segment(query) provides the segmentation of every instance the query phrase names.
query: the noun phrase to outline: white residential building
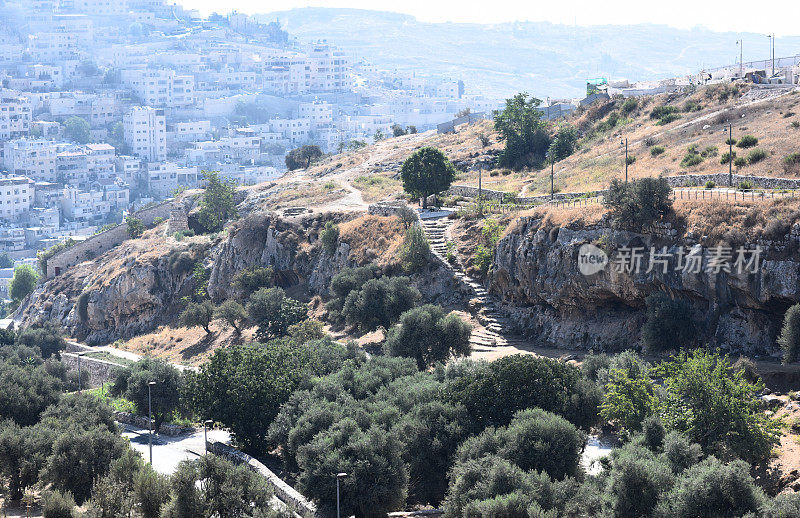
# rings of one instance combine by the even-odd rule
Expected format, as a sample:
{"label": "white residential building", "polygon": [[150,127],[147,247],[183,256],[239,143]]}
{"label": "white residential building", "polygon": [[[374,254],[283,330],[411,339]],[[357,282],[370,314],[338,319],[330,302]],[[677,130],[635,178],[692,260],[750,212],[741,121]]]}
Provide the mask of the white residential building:
{"label": "white residential building", "polygon": [[29,177],[37,181],[56,181],[56,157],[58,150],[57,144],[50,141],[38,139],[17,139],[6,141],[4,145],[3,162],[5,168],[13,175]]}
{"label": "white residential building", "polygon": [[0,178],[0,218],[7,220],[16,220],[22,215],[28,212],[33,205],[35,196],[34,181],[27,177],[23,176],[14,176],[10,177]]}
{"label": "white residential building", "polygon": [[5,140],[22,137],[29,133],[32,120],[30,101],[24,97],[4,97],[0,99],[0,139]]}
{"label": "white residential building", "polygon": [[141,173],[142,163],[140,159],[135,157],[121,155],[115,157],[115,168],[117,177],[120,178],[130,185],[135,185]]}
{"label": "white residential building", "polygon": [[166,198],[172,196],[177,189],[182,187],[191,188],[197,187],[200,174],[197,167],[183,167],[171,162],[165,162],[156,164],[148,164],[147,173],[148,188],[151,194],[160,198]]}
{"label": "white residential building", "polygon": [[166,160],[167,149],[166,142],[166,122],[163,110],[149,107],[134,107],[124,116],[124,129],[125,141],[130,147],[134,155],[148,161],[156,162]]}
{"label": "white residential building", "polygon": [[79,58],[78,43],[78,35],[74,33],[58,32],[39,32],[28,36],[28,50],[32,59],[38,62],[51,63]]}
{"label": "white residential building", "polygon": [[169,141],[176,142],[190,142],[207,139],[211,132],[211,124],[209,120],[197,120],[199,121],[178,122],[168,125],[167,130],[167,137]]}
{"label": "white residential building", "polygon": [[137,69],[122,70],[121,75],[122,81],[133,90],[136,95],[146,104],[150,106],[173,107],[183,107],[193,105],[195,101],[194,82],[193,76],[178,76],[173,69]]}
{"label": "white residential building", "polygon": [[325,43],[310,46],[308,53],[307,64],[309,72],[309,84],[310,90],[323,92],[332,91],[348,91],[353,87],[352,68],[344,51]]}
{"label": "white residential building", "polygon": [[272,132],[280,134],[293,145],[304,143],[308,140],[308,135],[311,128],[310,120],[305,119],[271,119],[269,122]]}
{"label": "white residential building", "polygon": [[298,117],[301,119],[308,119],[312,128],[324,127],[333,123],[333,105],[327,102],[321,101],[315,101],[308,103],[300,103],[298,107]]}

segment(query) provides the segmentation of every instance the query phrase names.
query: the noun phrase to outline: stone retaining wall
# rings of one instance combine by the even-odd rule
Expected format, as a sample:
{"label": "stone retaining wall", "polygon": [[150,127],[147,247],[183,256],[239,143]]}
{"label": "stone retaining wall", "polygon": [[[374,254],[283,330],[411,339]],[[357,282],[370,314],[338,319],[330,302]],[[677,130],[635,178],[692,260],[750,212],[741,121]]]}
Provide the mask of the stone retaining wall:
{"label": "stone retaining wall", "polygon": [[[127,225],[123,223],[110,229],[95,235],[64,250],[47,260],[47,278],[51,278],[61,273],[68,268],[74,265],[100,255],[128,239]],[[156,205],[145,208],[131,215],[138,218],[147,226],[151,226],[156,218],[170,219],[176,205],[173,199],[171,199]],[[182,206],[177,207],[182,210]]]}
{"label": "stone retaining wall", "polygon": [[[145,429],[149,429],[147,417],[139,416],[126,412],[122,412],[114,411],[114,417],[115,421],[125,424],[130,424]],[[159,435],[176,436],[196,432],[194,428],[167,423],[162,423],[158,432]]]}
{"label": "stone retaining wall", "polygon": [[377,203],[371,204],[368,207],[368,214],[373,215],[383,216],[387,217],[396,215],[400,209],[400,208],[404,206],[404,202],[381,202]]}
{"label": "stone retaining wall", "polygon": [[[476,198],[478,195],[478,188],[473,186],[455,185],[445,192],[445,195],[456,196],[460,196],[468,198]],[[509,198],[512,194],[507,192],[483,188],[480,194],[486,199],[494,201],[502,201]],[[514,197],[514,201],[519,204],[525,204],[549,201],[552,197],[548,194],[526,197]],[[552,199],[559,201],[570,200],[586,196],[587,193],[581,192],[560,192],[553,195]],[[595,195],[601,195],[605,193],[605,190],[593,191]]]}
{"label": "stone retaining wall", "polygon": [[228,459],[237,464],[244,464],[264,477],[275,492],[276,496],[292,508],[304,518],[319,518],[315,504],[307,499],[268,468],[256,459],[228,445],[218,442],[207,442],[208,451]]}
{"label": "stone retaining wall", "polygon": [[[89,376],[89,387],[97,387],[102,385],[103,383],[113,381],[116,369],[125,368],[122,365],[107,361],[84,356],[80,358],[80,368],[81,372],[87,372]],[[61,352],[61,359],[69,371],[78,371],[79,355],[68,352]]]}
{"label": "stone retaining wall", "polygon": [[[746,181],[752,183],[754,187],[777,189],[800,189],[800,179],[769,177],[734,174],[732,176],[734,186],[738,186],[741,182]],[[727,186],[729,182],[729,177],[728,173],[715,173],[711,174],[688,174],[666,177],[671,187],[698,186],[704,186],[707,182],[712,181],[718,186]]]}

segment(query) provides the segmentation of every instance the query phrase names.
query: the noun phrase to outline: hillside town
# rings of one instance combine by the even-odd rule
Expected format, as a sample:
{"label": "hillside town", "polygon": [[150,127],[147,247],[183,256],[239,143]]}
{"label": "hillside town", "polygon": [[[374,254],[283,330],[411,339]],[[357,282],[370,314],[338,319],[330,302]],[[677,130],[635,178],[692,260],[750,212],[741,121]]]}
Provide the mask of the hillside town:
{"label": "hillside town", "polygon": [[172,196],[178,190],[202,187],[204,171],[214,171],[238,185],[253,185],[279,176],[285,169],[285,153],[304,145],[317,145],[324,154],[360,147],[392,134],[394,126],[408,132],[425,131],[463,111],[484,112],[497,108],[497,103],[476,95],[466,95],[463,81],[420,77],[380,69],[325,41],[302,45],[275,23],[263,24],[244,14],[202,16],[165,0],[22,0],[3,3],[0,43],[0,165],[0,251],[21,262],[35,261],[36,252],[69,238],[80,239],[124,219],[125,214]]}

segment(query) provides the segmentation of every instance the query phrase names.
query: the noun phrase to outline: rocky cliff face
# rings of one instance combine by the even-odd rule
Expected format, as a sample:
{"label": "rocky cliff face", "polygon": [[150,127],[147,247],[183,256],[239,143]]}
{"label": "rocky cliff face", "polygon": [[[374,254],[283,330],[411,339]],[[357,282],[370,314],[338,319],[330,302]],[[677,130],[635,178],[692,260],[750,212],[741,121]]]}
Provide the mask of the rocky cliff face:
{"label": "rocky cliff face", "polygon": [[[208,293],[215,304],[234,296],[233,280],[239,271],[250,266],[273,266],[277,283],[295,296],[326,295],[331,278],[343,268],[361,265],[379,258],[396,256],[396,246],[402,235],[399,223],[392,218],[369,216],[362,222],[353,214],[314,214],[285,218],[269,212],[253,212],[230,225],[223,236],[210,241],[205,236],[177,241],[160,227],[150,230],[141,239],[129,240],[92,261],[81,263],[43,284],[22,303],[15,317],[16,326],[26,326],[38,322],[49,321],[61,326],[69,335],[90,344],[108,343],[154,330],[158,326],[175,322],[186,303],[182,299],[191,295],[196,286],[193,270],[198,263],[208,272]],[[422,275],[414,276],[412,281],[429,300],[445,304],[457,302],[453,279],[434,266]],[[325,253],[317,243],[324,224],[332,219],[349,228],[351,238],[343,234],[334,254]],[[374,243],[363,235],[368,228],[383,233]],[[397,273],[397,263],[382,264],[387,271]]]}
{"label": "rocky cliff face", "polygon": [[[756,273],[715,271],[707,266],[716,250],[704,246],[692,237],[677,239],[669,229],[643,234],[613,230],[603,225],[582,229],[544,228],[540,219],[522,218],[516,227],[499,241],[494,264],[488,279],[490,292],[498,296],[521,332],[546,344],[578,349],[617,350],[638,345],[642,325],[646,319],[645,298],[654,291],[662,291],[687,302],[692,308],[693,319],[701,342],[735,352],[757,355],[776,354],[775,341],[785,310],[800,299],[800,256],[796,253],[800,229],[794,228],[781,243],[765,243],[761,266]],[[583,244],[594,244],[608,253],[611,262],[600,272],[587,276],[578,271],[578,256]],[[640,272],[619,271],[614,261],[633,247],[641,247],[643,255]],[[703,257],[700,273],[675,269],[679,246]],[[665,274],[660,265],[647,272],[650,246],[660,251],[665,245],[672,257]],[[734,249],[731,264],[738,257]]]}

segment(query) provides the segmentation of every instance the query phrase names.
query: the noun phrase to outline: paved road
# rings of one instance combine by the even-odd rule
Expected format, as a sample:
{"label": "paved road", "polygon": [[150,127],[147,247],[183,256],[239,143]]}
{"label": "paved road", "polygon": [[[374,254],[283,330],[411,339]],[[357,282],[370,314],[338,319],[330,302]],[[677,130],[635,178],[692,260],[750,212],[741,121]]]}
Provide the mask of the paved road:
{"label": "paved road", "polygon": [[[188,459],[195,459],[204,454],[203,431],[191,434],[173,437],[153,434],[153,466],[155,470],[163,474],[172,474],[180,461]],[[149,461],[148,430],[125,424],[123,436],[129,438],[133,448],[142,453],[144,459]],[[208,430],[208,440],[228,443],[230,442],[230,434],[222,430]]]}

